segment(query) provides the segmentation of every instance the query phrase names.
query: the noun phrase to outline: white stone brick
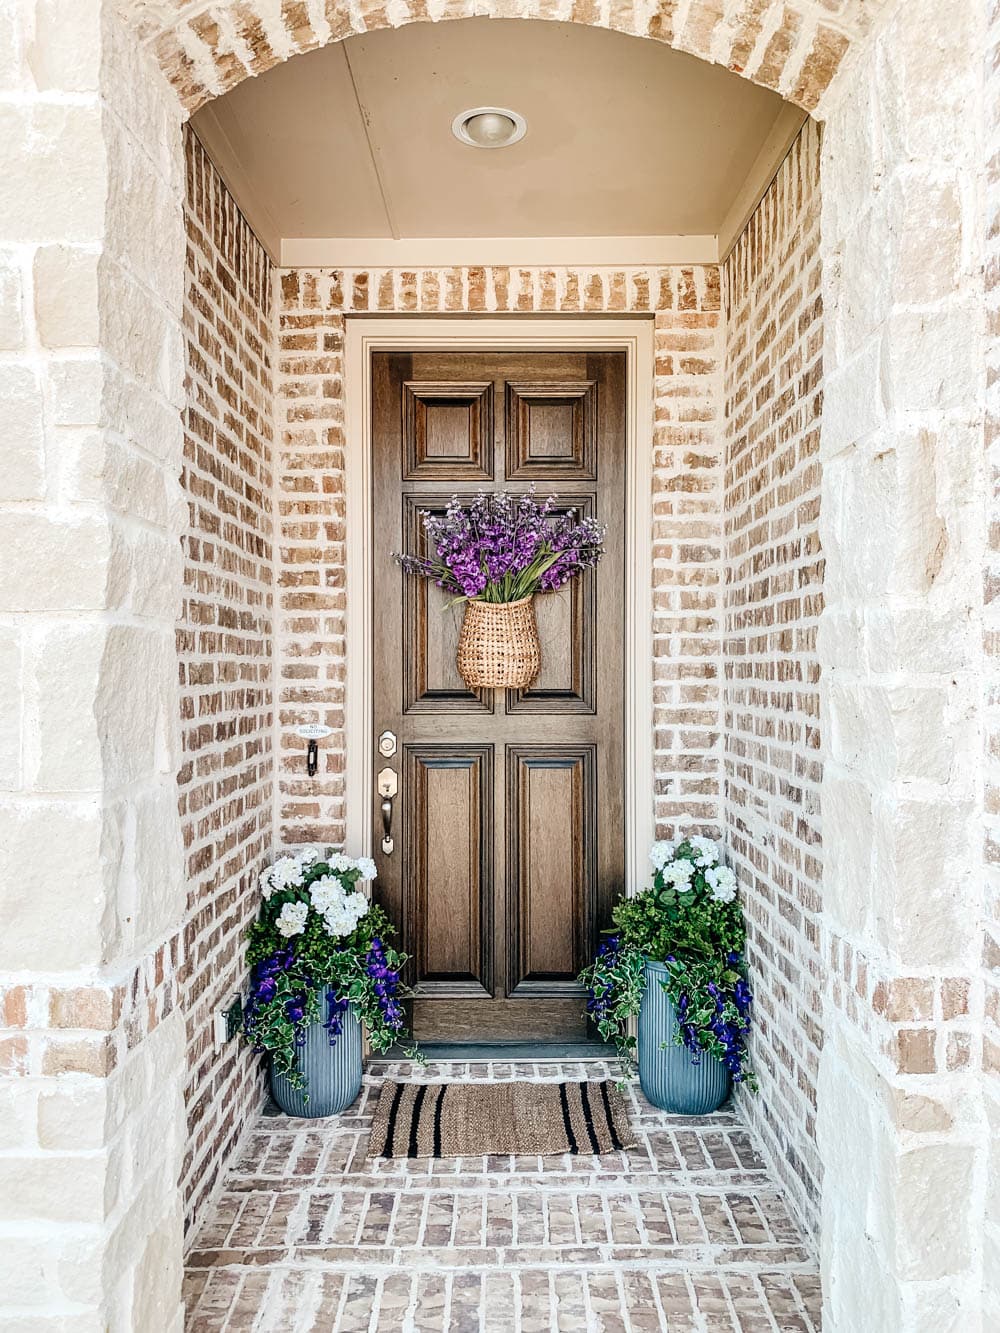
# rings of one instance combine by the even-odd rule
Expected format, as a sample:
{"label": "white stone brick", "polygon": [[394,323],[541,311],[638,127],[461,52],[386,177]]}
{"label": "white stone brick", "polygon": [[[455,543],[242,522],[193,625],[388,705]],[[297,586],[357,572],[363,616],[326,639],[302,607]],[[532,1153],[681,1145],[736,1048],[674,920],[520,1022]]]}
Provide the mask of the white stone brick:
{"label": "white stone brick", "polygon": [[962,975],[974,957],[979,927],[976,918],[967,909],[971,872],[961,851],[975,840],[977,828],[974,803],[937,799],[922,801],[907,799],[881,803],[874,827],[874,871],[871,882],[879,891],[873,904],[879,943],[898,956],[905,968],[935,967]]}
{"label": "white stone brick", "polygon": [[973,1263],[972,1207],[973,1151],[969,1144],[931,1144],[904,1152],[899,1159],[895,1203],[898,1214],[907,1223],[896,1232],[895,1269],[903,1279],[924,1282],[966,1272]]}
{"label": "white stone brick", "polygon": [[0,625],[0,790],[13,790],[21,785],[22,763],[21,749],[22,743],[23,695],[22,689],[20,636],[15,628]]}
{"label": "white stone brick", "polygon": [[0,801],[0,841],[8,867],[16,867],[16,872],[0,875],[0,970],[52,972],[92,966],[102,953],[102,919],[105,903],[102,869],[101,820],[95,804],[43,803],[27,806]]}
{"label": "white stone brick", "polygon": [[0,102],[0,180],[17,181],[16,187],[0,191],[0,242],[23,241],[71,243],[93,241],[101,236],[104,224],[105,160],[98,107],[61,103],[16,104]]}
{"label": "white stone brick", "polygon": [[[15,253],[0,253],[0,350],[7,351],[20,349],[25,343],[23,279],[20,262]],[[0,43],[2,43],[2,28],[0,28]]]}
{"label": "white stone brick", "polygon": [[9,1078],[0,1083],[0,1151],[37,1148],[36,1122],[37,1112],[37,1088],[25,1078]]}
{"label": "white stone brick", "polygon": [[92,357],[75,357],[71,359],[50,358],[48,369],[53,424],[57,426],[95,426],[100,422],[101,398],[104,381],[104,369],[96,355]]}
{"label": "white stone brick", "polygon": [[0,364],[0,403],[2,407],[4,447],[3,452],[3,466],[0,470],[0,501],[41,499],[45,492],[44,429],[44,410],[41,384],[34,370],[29,365]]}
{"label": "white stone brick", "polygon": [[84,1155],[48,1154],[34,1157],[12,1157],[0,1155],[0,1221],[98,1222],[103,1219],[103,1199],[105,1166],[99,1154]]}
{"label": "white stone brick", "polygon": [[99,5],[81,0],[35,0],[34,38],[27,46],[27,63],[39,91],[83,92],[96,91],[98,87],[101,53],[101,11]]}
{"label": "white stone brick", "polygon": [[33,789],[55,793],[72,792],[99,792],[104,780],[102,743],[94,710],[94,701],[107,644],[107,628],[100,624],[75,624],[71,622],[33,633],[25,648],[25,688],[34,716],[33,734],[26,751],[27,780]]}
{"label": "white stone brick", "polygon": [[51,348],[96,346],[99,336],[98,279],[97,271],[99,256],[96,250],[62,245],[41,246],[36,252],[33,271],[36,326],[42,343]]}
{"label": "white stone brick", "polygon": [[110,540],[107,525],[96,518],[71,516],[65,519],[29,512],[0,512],[0,548],[5,553],[0,568],[0,611],[30,611],[97,610],[105,605],[105,583]]}
{"label": "white stone brick", "polygon": [[56,1085],[43,1089],[38,1096],[38,1142],[41,1147],[50,1150],[78,1151],[100,1149],[105,1141],[106,1081],[83,1076],[61,1078]]}

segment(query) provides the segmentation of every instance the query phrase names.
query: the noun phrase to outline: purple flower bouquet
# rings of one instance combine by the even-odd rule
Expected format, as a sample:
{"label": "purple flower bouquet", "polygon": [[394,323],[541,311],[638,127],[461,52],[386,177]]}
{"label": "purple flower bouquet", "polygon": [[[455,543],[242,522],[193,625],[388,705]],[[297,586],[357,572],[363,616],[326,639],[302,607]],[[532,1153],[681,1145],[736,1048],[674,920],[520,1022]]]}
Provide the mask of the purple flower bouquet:
{"label": "purple flower bouquet", "polygon": [[580,518],[572,508],[558,513],[554,495],[540,502],[533,491],[517,496],[507,492],[480,493],[468,504],[453,496],[442,518],[422,510],[421,517],[432,555],[397,554],[404,571],[427,578],[467,605],[458,652],[458,669],[471,690],[484,687],[527,688],[538,673],[541,657],[532,600],[537,593],[557,591],[574,577],[597,564],[603,553],[605,529],[592,518]]}
{"label": "purple flower bouquet", "polygon": [[436,554],[430,557],[401,554],[396,556],[406,572],[426,577],[459,599],[474,599],[489,603],[512,603],[541,592],[556,591],[576,575],[597,564],[602,555],[605,529],[592,518],[578,518],[573,508],[557,514],[555,495],[540,502],[532,491],[519,496],[507,492],[479,493],[469,505],[453,495],[443,518],[421,510],[424,531]]}

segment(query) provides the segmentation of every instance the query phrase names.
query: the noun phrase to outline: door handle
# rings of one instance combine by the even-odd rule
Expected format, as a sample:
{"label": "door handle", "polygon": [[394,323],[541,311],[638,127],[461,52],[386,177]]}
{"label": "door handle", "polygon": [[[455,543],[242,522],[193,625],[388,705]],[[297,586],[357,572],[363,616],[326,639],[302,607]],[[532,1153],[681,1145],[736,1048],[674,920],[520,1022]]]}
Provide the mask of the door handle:
{"label": "door handle", "polygon": [[383,829],[382,847],[384,854],[391,854],[393,843],[391,832],[393,803],[391,798],[385,797],[381,803],[381,809]]}
{"label": "door handle", "polygon": [[393,769],[387,767],[380,771],[377,778],[377,790],[382,799],[380,806],[382,821],[382,832],[381,849],[383,854],[387,856],[392,854],[394,847],[394,840],[392,836],[393,799],[396,794],[398,787],[397,775]]}

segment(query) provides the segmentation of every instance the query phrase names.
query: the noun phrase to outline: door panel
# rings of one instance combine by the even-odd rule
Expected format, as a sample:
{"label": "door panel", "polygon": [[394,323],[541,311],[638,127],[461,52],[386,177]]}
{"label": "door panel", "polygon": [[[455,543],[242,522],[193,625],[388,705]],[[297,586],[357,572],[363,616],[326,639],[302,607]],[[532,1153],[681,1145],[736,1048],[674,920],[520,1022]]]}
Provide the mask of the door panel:
{"label": "door panel", "polygon": [[471,384],[453,383],[408,383],[403,386],[403,416],[404,479],[489,480],[493,476],[492,382]]}
{"label": "door panel", "polygon": [[[372,361],[374,590],[373,697],[375,732],[394,731],[400,748],[389,764],[399,773],[391,855],[382,854],[379,798],[373,793],[378,898],[400,924],[402,947],[413,956],[406,979],[418,989],[412,1015],[415,1033],[424,1039],[577,1038],[585,1035],[584,998],[574,978],[594,947],[624,881],[623,724],[625,361],[624,354],[488,352],[378,353]],[[558,592],[535,599],[543,659],[541,673],[530,691],[468,691],[454,666],[463,608],[429,582],[402,574],[391,553],[422,550],[421,509],[441,513],[453,494],[470,500],[483,487],[524,492],[534,482],[540,492],[607,525],[606,555],[598,567]]]}
{"label": "door panel", "polygon": [[511,927],[510,994],[557,995],[577,992],[575,978],[588,959],[592,923],[597,912],[595,746],[508,746],[507,751],[508,788],[506,808],[508,833],[507,878]]}
{"label": "door panel", "polygon": [[449,994],[457,987],[474,995],[489,996],[492,988],[491,955],[493,904],[492,844],[493,754],[492,746],[407,746],[404,754],[403,853],[410,867],[402,928],[414,955],[412,982],[433,989],[443,983]]}

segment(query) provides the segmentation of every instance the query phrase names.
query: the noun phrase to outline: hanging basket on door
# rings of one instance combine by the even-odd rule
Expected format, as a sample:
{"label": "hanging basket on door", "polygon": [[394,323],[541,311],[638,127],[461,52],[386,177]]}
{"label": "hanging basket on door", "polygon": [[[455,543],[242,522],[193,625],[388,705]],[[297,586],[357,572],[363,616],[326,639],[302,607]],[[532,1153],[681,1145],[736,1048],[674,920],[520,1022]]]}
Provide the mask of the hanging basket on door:
{"label": "hanging basket on door", "polygon": [[396,554],[405,572],[425,577],[467,604],[457,652],[457,669],[469,688],[527,688],[539,673],[541,653],[533,605],[534,594],[557,591],[574,577],[595,566],[603,554],[605,529],[591,517],[579,517],[575,508],[561,506],[554,495],[538,502],[532,489],[525,493],[479,493],[470,501],[453,496],[444,512],[420,511],[427,551],[433,547],[434,555]]}
{"label": "hanging basket on door", "polygon": [[541,664],[541,654],[532,596],[513,602],[490,603],[474,600],[467,601],[457,651],[458,672],[470,689],[493,688],[527,689],[536,678]]}

